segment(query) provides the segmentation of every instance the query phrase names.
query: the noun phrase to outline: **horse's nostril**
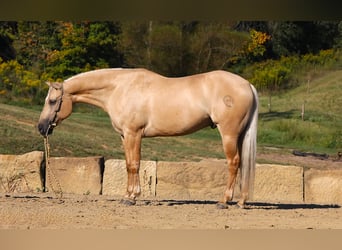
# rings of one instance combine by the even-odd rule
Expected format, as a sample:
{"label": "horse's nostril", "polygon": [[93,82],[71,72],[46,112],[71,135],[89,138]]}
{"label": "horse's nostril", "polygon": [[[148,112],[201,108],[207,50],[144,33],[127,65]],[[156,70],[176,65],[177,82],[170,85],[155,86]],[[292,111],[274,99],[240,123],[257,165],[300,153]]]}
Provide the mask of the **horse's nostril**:
{"label": "horse's nostril", "polygon": [[42,124],[38,124],[38,130],[41,132],[43,129],[43,125]]}
{"label": "horse's nostril", "polygon": [[45,130],[44,124],[40,123],[39,125],[38,123],[38,130],[40,133],[40,134],[44,135],[46,132],[46,128]]}

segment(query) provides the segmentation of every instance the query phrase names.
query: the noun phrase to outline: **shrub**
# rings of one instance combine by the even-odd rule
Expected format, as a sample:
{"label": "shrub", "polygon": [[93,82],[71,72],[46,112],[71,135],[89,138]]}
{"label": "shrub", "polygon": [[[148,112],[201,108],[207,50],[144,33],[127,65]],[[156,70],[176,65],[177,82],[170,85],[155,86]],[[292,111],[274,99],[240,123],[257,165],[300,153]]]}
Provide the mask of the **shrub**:
{"label": "shrub", "polygon": [[25,70],[23,66],[14,60],[5,62],[0,62],[0,96],[4,97],[6,101],[17,100],[23,101],[26,103],[34,103],[40,93],[41,85],[41,81],[35,73]]}
{"label": "shrub", "polygon": [[321,69],[325,69],[332,68],[337,65],[341,64],[341,58],[340,51],[330,49],[328,50],[322,50],[317,54],[308,54],[301,56],[297,56],[281,57],[280,60],[269,60],[254,64],[251,66],[245,69],[243,75],[261,91],[272,92],[290,88],[297,86],[301,75],[307,74],[318,67]]}

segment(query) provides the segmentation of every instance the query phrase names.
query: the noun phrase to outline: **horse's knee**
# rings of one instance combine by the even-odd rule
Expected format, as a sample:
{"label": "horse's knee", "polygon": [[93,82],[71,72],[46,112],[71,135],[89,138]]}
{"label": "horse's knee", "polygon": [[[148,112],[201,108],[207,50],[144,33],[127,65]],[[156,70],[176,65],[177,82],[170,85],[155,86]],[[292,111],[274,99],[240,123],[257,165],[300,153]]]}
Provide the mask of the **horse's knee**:
{"label": "horse's knee", "polygon": [[126,165],[127,170],[128,174],[138,174],[139,172],[140,166],[140,162],[134,162],[136,163],[131,163]]}

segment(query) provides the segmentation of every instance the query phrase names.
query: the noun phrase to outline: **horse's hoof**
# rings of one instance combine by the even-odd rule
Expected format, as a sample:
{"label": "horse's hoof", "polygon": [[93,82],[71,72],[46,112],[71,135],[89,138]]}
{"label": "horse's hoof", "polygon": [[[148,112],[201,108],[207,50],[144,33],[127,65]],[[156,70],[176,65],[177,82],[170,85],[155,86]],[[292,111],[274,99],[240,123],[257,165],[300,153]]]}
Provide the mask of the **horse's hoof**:
{"label": "horse's hoof", "polygon": [[219,203],[216,204],[216,207],[219,209],[228,209],[228,204],[219,202]]}
{"label": "horse's hoof", "polygon": [[136,204],[136,201],[132,199],[123,199],[120,201],[120,205],[121,204],[128,206],[132,206]]}
{"label": "horse's hoof", "polygon": [[241,209],[245,209],[245,205],[246,204],[238,203],[237,202],[236,207]]}

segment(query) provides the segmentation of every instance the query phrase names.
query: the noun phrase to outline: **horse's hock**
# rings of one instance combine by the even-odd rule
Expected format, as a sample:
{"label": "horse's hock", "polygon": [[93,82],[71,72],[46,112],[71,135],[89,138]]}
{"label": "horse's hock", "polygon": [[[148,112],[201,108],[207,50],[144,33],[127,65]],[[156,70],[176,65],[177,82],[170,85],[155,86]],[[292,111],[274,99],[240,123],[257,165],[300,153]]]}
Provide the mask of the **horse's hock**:
{"label": "horse's hock", "polygon": [[[225,188],[227,176],[226,160],[207,160],[199,162],[166,162],[142,161],[140,170],[141,198],[149,198],[183,200],[211,200],[215,201],[221,198]],[[256,169],[254,192],[253,200],[263,202],[298,203],[311,203],[342,204],[342,168],[326,169],[307,169],[297,166],[285,166],[269,164],[257,164]],[[74,157],[51,157],[49,166],[62,189],[63,193],[88,194],[100,194],[108,196],[121,197],[125,194],[126,190],[127,173],[124,160],[116,160],[112,159],[104,161],[104,157]],[[41,192],[45,189],[50,193],[52,188],[59,190],[53,176],[48,177],[48,171],[43,168],[43,152],[34,152],[21,155],[0,155],[0,193],[16,193]],[[239,198],[239,182],[236,186],[235,198]]]}

